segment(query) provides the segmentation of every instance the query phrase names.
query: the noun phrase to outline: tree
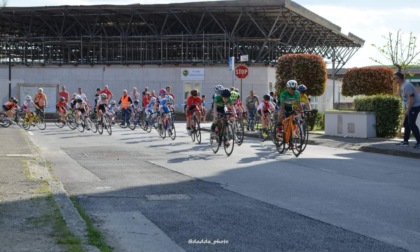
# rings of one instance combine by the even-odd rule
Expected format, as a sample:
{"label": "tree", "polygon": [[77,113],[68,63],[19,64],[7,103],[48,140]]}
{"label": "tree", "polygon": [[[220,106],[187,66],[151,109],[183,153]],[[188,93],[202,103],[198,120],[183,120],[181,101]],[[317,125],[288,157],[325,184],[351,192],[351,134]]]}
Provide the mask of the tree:
{"label": "tree", "polygon": [[[397,68],[399,72],[406,73],[408,66],[414,64],[419,64],[420,61],[415,61],[420,54],[420,51],[417,51],[417,38],[410,32],[407,46],[403,41],[403,32],[400,30],[398,30],[395,40],[393,34],[394,33],[389,32],[388,36],[382,36],[386,40],[386,44],[382,46],[378,46],[374,44],[371,45],[376,48],[379,52]],[[370,59],[380,64],[385,65],[379,60],[375,59],[371,57]]]}
{"label": "tree", "polygon": [[2,0],[2,3],[0,7],[6,7],[7,5],[8,0]]}

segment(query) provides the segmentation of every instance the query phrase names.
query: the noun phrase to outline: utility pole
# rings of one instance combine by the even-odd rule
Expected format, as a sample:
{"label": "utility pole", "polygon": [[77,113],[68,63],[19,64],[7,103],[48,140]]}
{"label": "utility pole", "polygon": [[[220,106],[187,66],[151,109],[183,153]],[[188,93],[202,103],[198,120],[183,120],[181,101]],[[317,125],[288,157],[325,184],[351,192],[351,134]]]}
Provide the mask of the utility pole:
{"label": "utility pole", "polygon": [[333,47],[332,62],[332,73],[333,89],[333,109],[335,109],[335,60],[336,62],[335,54],[335,50]]}
{"label": "utility pole", "polygon": [[11,95],[11,54],[10,43],[8,43],[8,59],[9,75],[9,100],[12,96]]}

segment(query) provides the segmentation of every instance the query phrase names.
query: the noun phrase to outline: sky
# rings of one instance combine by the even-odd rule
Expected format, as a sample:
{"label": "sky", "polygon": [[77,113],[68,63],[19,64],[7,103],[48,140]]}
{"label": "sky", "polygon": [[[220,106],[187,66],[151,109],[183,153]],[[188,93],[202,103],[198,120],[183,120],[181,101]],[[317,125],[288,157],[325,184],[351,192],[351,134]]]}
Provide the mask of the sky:
{"label": "sky", "polygon": [[[383,36],[388,36],[389,32],[396,34],[399,29],[403,34],[403,43],[407,45],[410,32],[415,36],[419,38],[417,42],[417,51],[420,51],[420,0],[345,0],[294,0],[297,4],[301,5],[307,9],[341,27],[341,32],[346,35],[350,32],[366,41],[364,45],[346,64],[344,68],[377,65],[370,57],[380,61],[387,66],[392,62],[387,61],[372,45],[382,46],[386,44],[386,40]],[[109,4],[119,5],[140,3],[145,4],[176,3],[183,2],[197,2],[197,0],[126,0],[122,1],[116,0],[72,0],[71,4],[66,0],[7,0],[7,7],[70,5],[88,5]],[[420,56],[417,58],[420,63]]]}

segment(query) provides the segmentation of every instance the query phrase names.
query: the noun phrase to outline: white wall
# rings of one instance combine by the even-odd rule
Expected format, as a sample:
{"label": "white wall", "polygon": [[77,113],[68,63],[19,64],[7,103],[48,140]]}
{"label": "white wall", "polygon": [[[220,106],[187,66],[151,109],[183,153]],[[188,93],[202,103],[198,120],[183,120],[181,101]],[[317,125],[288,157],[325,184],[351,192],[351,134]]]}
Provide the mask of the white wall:
{"label": "white wall", "polygon": [[[76,92],[78,87],[82,87],[92,104],[96,88],[103,88],[104,84],[108,84],[116,99],[120,97],[123,89],[131,91],[133,87],[137,87],[138,91],[141,93],[146,85],[151,90],[158,92],[160,88],[171,86],[177,102],[181,104],[180,98],[182,98],[184,92],[183,81],[181,81],[181,68],[194,68],[190,66],[169,67],[147,66],[142,67],[138,65],[123,66],[117,65],[105,66],[101,65],[89,66],[44,66],[29,67],[23,66],[12,66],[12,96],[18,96],[17,83],[34,84],[54,84],[65,85],[70,94]],[[272,82],[274,88],[275,82],[275,68],[271,67],[255,66],[250,66],[248,78],[242,80],[243,95],[245,99],[248,95],[250,89],[254,89],[256,95],[260,97],[269,92],[268,83]],[[240,80],[237,79],[232,82],[232,75],[227,66],[199,66],[196,68],[204,68],[204,78],[201,93],[207,96],[207,101],[210,101],[213,91],[215,85],[221,84],[227,87],[231,87],[233,82],[235,87],[240,88]],[[8,65],[0,65],[0,100],[3,104],[8,98]]]}

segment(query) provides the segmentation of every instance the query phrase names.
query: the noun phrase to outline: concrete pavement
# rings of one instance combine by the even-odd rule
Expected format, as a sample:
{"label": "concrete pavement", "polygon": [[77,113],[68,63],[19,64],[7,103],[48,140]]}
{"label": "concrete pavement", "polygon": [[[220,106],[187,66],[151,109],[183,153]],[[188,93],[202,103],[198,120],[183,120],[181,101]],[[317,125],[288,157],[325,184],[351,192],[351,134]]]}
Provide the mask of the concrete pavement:
{"label": "concrete pavement", "polygon": [[[36,147],[32,146],[28,142],[25,131],[18,128],[8,128],[6,129],[0,128],[0,136],[2,143],[0,150],[2,161],[0,165],[1,177],[0,197],[1,203],[2,216],[9,216],[13,217],[12,213],[14,209],[6,206],[11,202],[18,203],[34,196],[30,190],[21,186],[22,184],[33,184],[33,176],[21,176],[25,169],[24,163],[29,159],[38,160],[43,160],[36,151]],[[310,144],[321,145],[336,148],[341,148],[366,151],[407,157],[420,158],[420,150],[412,148],[413,142],[410,142],[411,147],[399,147],[395,145],[399,139],[387,139],[381,138],[363,139],[332,137],[326,136],[320,132],[316,134],[310,134]],[[17,239],[9,241],[9,247],[6,251],[21,251],[13,241],[18,242],[21,235],[22,224],[14,225],[9,225],[8,227]],[[67,223],[77,223],[74,232],[80,236],[84,237],[84,225],[77,216],[73,216],[67,218]],[[52,240],[36,245],[40,248],[32,251],[61,251],[59,247],[51,248],[51,246],[56,246]],[[30,217],[34,210],[40,211],[39,207],[28,204],[25,204],[26,208],[23,209]],[[43,180],[51,178],[45,165],[44,169],[38,169],[39,173],[45,175],[39,175],[39,179]],[[49,236],[47,231],[43,232],[36,232],[40,236]],[[20,242],[24,240],[28,247],[31,247],[30,242],[23,237]],[[257,136],[252,132],[247,132],[247,136]],[[5,220],[1,220],[0,226],[4,225]],[[62,210],[69,208],[68,204],[66,207],[62,207]],[[65,193],[57,193],[65,197]],[[57,202],[60,206],[64,203]],[[18,193],[18,198],[15,197]],[[0,244],[7,244],[2,242]]]}

